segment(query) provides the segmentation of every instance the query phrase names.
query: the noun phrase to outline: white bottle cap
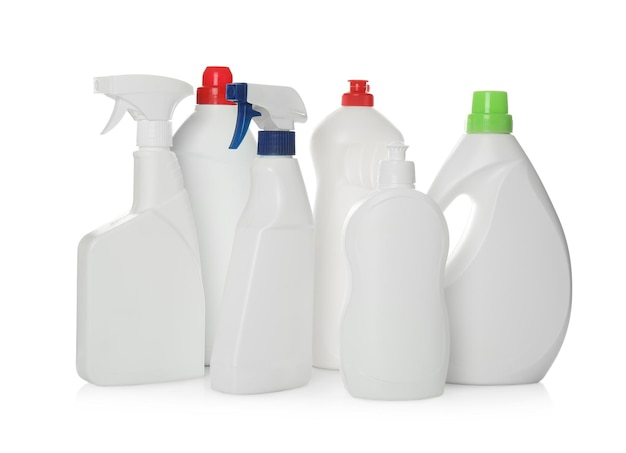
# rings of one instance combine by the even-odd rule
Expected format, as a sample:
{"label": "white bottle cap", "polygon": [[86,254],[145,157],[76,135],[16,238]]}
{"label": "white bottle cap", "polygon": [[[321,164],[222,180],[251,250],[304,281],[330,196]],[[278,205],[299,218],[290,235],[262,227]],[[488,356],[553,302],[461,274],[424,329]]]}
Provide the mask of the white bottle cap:
{"label": "white bottle cap", "polygon": [[413,161],[405,161],[406,151],[409,147],[401,142],[394,142],[387,145],[389,156],[388,160],[384,160],[380,162],[379,175],[378,182],[379,186],[384,186],[409,185],[414,186],[415,182],[415,167]]}

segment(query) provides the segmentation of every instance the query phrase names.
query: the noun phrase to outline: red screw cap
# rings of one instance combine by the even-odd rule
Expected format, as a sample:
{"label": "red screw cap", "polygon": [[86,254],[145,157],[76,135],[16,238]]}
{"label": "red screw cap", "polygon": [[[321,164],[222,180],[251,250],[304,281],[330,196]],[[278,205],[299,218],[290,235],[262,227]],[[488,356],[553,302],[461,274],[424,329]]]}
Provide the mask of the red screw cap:
{"label": "red screw cap", "polygon": [[373,99],[373,95],[369,93],[369,85],[367,84],[368,80],[349,80],[350,84],[350,92],[343,94],[342,99],[342,106],[367,106],[372,107],[374,104]]}
{"label": "red screw cap", "polygon": [[233,82],[232,73],[228,67],[210,66],[205,69],[203,76],[202,86],[197,88],[197,104],[213,104],[234,105],[233,102],[226,100],[226,85]]}

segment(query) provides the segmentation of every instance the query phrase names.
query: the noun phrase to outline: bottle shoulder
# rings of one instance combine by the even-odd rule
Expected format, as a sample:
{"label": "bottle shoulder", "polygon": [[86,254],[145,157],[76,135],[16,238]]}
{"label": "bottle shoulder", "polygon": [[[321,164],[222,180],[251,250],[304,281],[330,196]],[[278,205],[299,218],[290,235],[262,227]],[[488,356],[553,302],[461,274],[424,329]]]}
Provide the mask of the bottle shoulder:
{"label": "bottle shoulder", "polygon": [[428,192],[444,209],[458,196],[464,194],[483,193],[482,187],[490,186],[506,177],[512,168],[522,164],[533,168],[530,162],[516,138],[511,134],[464,134],[459,140],[437,174]]}
{"label": "bottle shoulder", "polygon": [[148,236],[155,231],[161,231],[160,235],[172,234],[167,236],[161,236],[158,243],[162,244],[168,241],[176,241],[181,240],[194,251],[195,247],[195,231],[187,191],[181,191],[175,196],[159,204],[137,212],[132,211],[121,217],[103,225],[84,236],[79,243],[79,250],[86,251],[100,245],[106,248],[111,241],[145,242]]}
{"label": "bottle shoulder", "polygon": [[331,145],[335,143],[367,142],[378,137],[387,143],[387,140],[394,141],[394,140],[403,141],[402,133],[386,117],[373,107],[340,107],[322,120],[314,130],[312,136],[312,146],[315,147],[318,143],[323,144],[327,142]]}
{"label": "bottle shoulder", "polygon": [[461,136],[450,155],[451,158],[461,159],[473,162],[475,161],[480,162],[484,165],[506,161],[519,160],[528,160],[528,159],[522,147],[515,136],[511,134],[495,134],[480,133],[476,134],[465,134]]}
{"label": "bottle shoulder", "polygon": [[237,115],[237,110],[235,106],[215,105],[198,105],[196,109],[181,125],[173,136],[173,150],[177,155],[196,154],[207,157],[218,155],[226,157],[232,156],[236,157],[244,155],[248,157],[256,156],[256,142],[252,133],[248,131],[243,141],[236,150],[229,149],[235,128]]}
{"label": "bottle shoulder", "polygon": [[201,127],[204,129],[220,128],[224,124],[234,124],[237,117],[237,109],[231,106],[215,105],[197,105],[196,108],[185,120],[174,135],[180,135],[180,133],[185,132],[190,128],[195,127]]}
{"label": "bottle shoulder", "polygon": [[434,217],[438,223],[442,225],[447,229],[444,216],[440,208],[431,197],[414,189],[408,188],[395,188],[391,189],[379,189],[355,204],[348,215],[348,219],[346,223],[363,225],[367,227],[373,216],[379,218],[383,221],[392,223],[398,220],[419,222],[419,217]]}
{"label": "bottle shoulder", "polygon": [[435,202],[427,195],[413,188],[407,187],[398,187],[394,188],[378,188],[363,199],[363,206],[373,206],[393,202],[410,206],[417,206],[422,205],[438,208]]}

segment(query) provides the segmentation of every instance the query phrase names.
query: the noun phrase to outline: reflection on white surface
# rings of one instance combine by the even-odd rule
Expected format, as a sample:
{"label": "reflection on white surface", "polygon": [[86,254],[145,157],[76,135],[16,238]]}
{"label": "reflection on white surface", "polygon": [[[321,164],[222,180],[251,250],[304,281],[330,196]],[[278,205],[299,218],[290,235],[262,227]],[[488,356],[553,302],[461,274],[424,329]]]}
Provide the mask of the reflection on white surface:
{"label": "reflection on white surface", "polygon": [[476,415],[505,414],[521,416],[546,412],[551,410],[553,406],[549,393],[543,384],[503,386],[480,386],[446,385],[444,393],[441,397],[418,401],[370,401],[353,399],[344,388],[338,371],[314,369],[311,381],[307,386],[283,392],[259,395],[228,395],[211,390],[208,367],[203,378],[167,383],[118,387],[100,387],[90,384],[82,385],[76,396],[76,408],[81,409],[123,409],[169,411],[173,410],[202,412],[213,409],[217,406],[234,410],[244,408],[256,411],[268,406],[278,408],[282,405],[300,410],[331,409],[353,409],[362,410],[365,405],[402,412],[406,410],[428,413],[432,415],[446,416],[452,413],[459,415]]}
{"label": "reflection on white surface", "polygon": [[101,387],[87,383],[80,388],[76,396],[77,408],[89,408],[94,407],[113,408],[156,409],[169,409],[174,408],[189,409],[195,406],[201,407],[204,403],[208,381],[208,368],[204,378],[193,379],[173,382],[127,386]]}
{"label": "reflection on white surface", "polygon": [[542,412],[553,408],[552,400],[545,386],[541,383],[536,384],[497,386],[490,386],[446,385],[444,394],[441,398],[442,403],[453,405],[456,411],[465,411],[474,413],[478,410],[482,413],[490,412],[523,414],[527,413]]}

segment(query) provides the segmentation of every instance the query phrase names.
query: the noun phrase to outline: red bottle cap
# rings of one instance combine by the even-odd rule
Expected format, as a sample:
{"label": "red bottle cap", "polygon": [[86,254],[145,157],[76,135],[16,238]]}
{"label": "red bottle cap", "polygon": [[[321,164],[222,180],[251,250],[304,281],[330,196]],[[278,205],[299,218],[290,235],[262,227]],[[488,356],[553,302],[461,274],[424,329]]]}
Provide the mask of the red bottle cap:
{"label": "red bottle cap", "polygon": [[372,107],[374,104],[373,99],[373,95],[369,93],[369,85],[367,84],[368,80],[349,80],[350,84],[350,92],[342,95],[342,106],[367,106]]}
{"label": "red bottle cap", "polygon": [[231,71],[228,67],[210,66],[205,69],[203,76],[202,86],[197,88],[197,104],[211,104],[234,105],[233,102],[226,100],[226,85],[232,83],[233,79]]}

